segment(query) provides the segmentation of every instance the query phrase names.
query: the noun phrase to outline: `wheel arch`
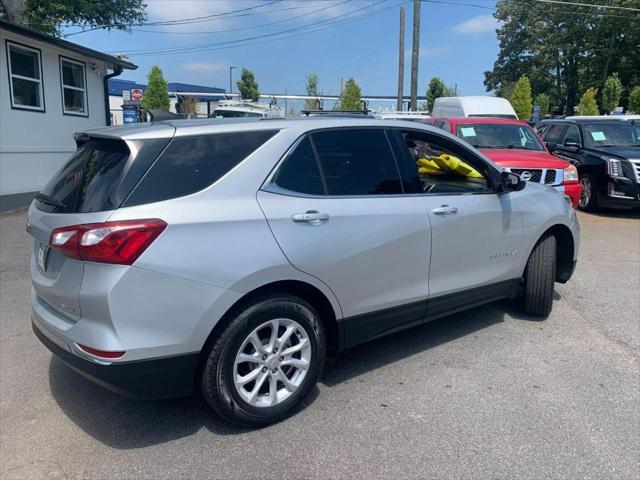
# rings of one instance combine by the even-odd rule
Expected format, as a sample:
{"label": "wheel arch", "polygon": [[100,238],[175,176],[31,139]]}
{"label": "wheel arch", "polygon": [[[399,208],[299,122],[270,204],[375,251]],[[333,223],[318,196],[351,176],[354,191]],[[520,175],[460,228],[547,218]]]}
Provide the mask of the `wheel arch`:
{"label": "wheel arch", "polygon": [[324,326],[327,339],[327,353],[334,354],[339,350],[340,340],[338,317],[330,301],[324,293],[314,285],[300,280],[279,280],[258,287],[246,293],[242,297],[235,301],[213,328],[209,334],[200,353],[206,352],[216,337],[220,335],[238,313],[249,304],[259,298],[275,294],[290,294],[298,297],[307,302],[316,309]]}
{"label": "wheel arch", "polygon": [[553,235],[556,239],[557,248],[556,255],[556,274],[555,281],[561,283],[567,283],[573,272],[574,264],[575,242],[570,228],[563,224],[555,224],[544,231],[536,243],[537,246],[541,239],[548,235]]}

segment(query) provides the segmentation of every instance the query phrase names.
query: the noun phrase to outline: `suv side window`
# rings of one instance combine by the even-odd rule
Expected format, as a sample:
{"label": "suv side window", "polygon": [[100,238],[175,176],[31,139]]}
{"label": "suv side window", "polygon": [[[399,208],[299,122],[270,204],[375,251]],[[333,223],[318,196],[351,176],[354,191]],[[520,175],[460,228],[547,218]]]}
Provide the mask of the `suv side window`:
{"label": "suv side window", "polygon": [[394,143],[398,151],[400,167],[405,183],[417,186],[415,193],[449,194],[481,192],[490,191],[490,187],[487,177],[488,173],[485,166],[462,148],[450,144],[447,140],[431,134],[409,130],[394,131]]}
{"label": "suv side window", "polygon": [[580,135],[578,129],[575,125],[572,125],[568,126],[566,131],[564,135],[563,143],[567,142],[568,141],[575,143],[580,144]]}
{"label": "suv side window", "polygon": [[346,129],[319,131],[311,134],[311,140],[319,161],[320,168],[325,181],[328,195],[367,195],[402,194],[403,190],[397,166],[388,140],[383,129],[364,129]]}
{"label": "suv side window", "polygon": [[450,133],[450,125],[448,121],[446,120],[444,120],[440,119],[442,120],[438,120],[434,123],[434,127],[439,128],[449,133]]}
{"label": "suv side window", "polygon": [[547,134],[546,142],[555,143],[559,143],[561,139],[566,127],[565,125],[556,124],[551,126]]}
{"label": "suv side window", "polygon": [[326,194],[315,154],[312,147],[308,136],[306,136],[284,160],[272,180],[278,187],[295,192],[312,195],[322,195]]}
{"label": "suv side window", "polygon": [[261,130],[250,132],[238,132],[178,137],[173,139],[152,166],[124,203],[123,206],[139,205],[183,196],[200,191],[217,181],[276,134],[278,130]]}

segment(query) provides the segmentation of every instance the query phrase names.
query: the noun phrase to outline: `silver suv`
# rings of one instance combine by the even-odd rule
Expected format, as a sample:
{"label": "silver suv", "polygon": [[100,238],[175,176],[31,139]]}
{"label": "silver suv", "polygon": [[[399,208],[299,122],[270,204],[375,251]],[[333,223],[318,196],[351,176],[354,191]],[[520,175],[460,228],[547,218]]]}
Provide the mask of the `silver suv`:
{"label": "silver suv", "polygon": [[209,404],[225,419],[244,425],[262,425],[282,419],[298,405],[318,380],[326,356],[383,335],[498,299],[520,297],[527,313],[547,317],[552,307],[554,282],[567,282],[575,268],[580,232],[574,211],[564,196],[545,186],[522,182],[516,175],[501,171],[478,151],[441,130],[413,123],[362,118],[316,117],[293,119],[171,121],[95,130],[76,135],[77,152],[36,197],[29,210],[27,228],[35,240],[31,265],[33,330],[52,352],[81,374],[109,389],[145,399],[189,395],[198,387]]}

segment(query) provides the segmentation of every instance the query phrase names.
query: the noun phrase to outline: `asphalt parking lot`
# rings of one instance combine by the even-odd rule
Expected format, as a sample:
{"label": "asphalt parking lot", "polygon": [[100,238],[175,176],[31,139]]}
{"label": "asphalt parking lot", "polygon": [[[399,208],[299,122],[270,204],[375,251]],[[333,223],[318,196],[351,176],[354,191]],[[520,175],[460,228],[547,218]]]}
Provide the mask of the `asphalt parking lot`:
{"label": "asphalt parking lot", "polygon": [[557,285],[553,314],[543,323],[524,316],[509,301],[486,306],[387,337],[345,353],[336,363],[328,365],[322,380],[302,411],[280,424],[254,431],[225,426],[197,397],[150,403],[124,399],[89,383],[50,355],[30,329],[28,260],[31,244],[24,229],[25,210],[0,215],[1,282],[0,287],[0,479],[38,478],[363,478],[603,478],[640,479],[640,216],[636,213],[579,214],[582,230],[582,250],[574,278],[566,285]]}

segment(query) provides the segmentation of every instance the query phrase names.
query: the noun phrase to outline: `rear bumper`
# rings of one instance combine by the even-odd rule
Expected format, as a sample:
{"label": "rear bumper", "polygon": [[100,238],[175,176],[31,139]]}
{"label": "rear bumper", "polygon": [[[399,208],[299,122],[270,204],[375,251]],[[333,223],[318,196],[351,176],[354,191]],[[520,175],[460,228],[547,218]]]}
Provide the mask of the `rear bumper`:
{"label": "rear bumper", "polygon": [[46,327],[39,326],[36,321],[32,318],[32,327],[34,332],[39,339],[50,351],[78,373],[95,383],[116,393],[139,399],[156,399],[177,397],[191,395],[194,387],[194,380],[200,353],[194,353],[154,359],[112,363],[98,363],[82,358],[63,346],[67,344],[60,338],[56,338],[54,333],[46,331]]}

